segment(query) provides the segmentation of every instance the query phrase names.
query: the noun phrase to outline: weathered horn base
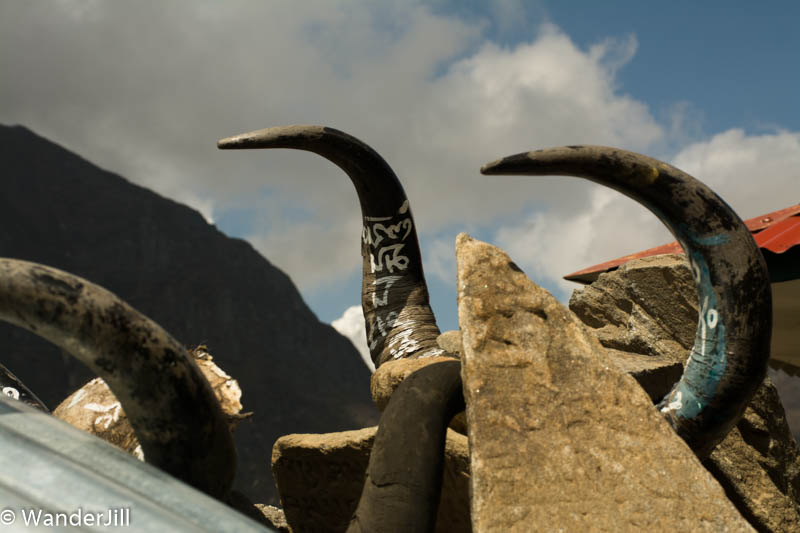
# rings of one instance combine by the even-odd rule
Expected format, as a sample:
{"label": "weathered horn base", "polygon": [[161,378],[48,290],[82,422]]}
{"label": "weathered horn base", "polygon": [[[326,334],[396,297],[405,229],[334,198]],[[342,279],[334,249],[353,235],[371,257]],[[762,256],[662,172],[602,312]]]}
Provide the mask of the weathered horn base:
{"label": "weathered horn base", "polygon": [[389,533],[430,532],[434,530],[441,489],[445,442],[448,423],[456,413],[464,410],[460,362],[454,361],[428,365],[410,375],[395,391],[382,415],[371,453],[364,489],[347,533]]}

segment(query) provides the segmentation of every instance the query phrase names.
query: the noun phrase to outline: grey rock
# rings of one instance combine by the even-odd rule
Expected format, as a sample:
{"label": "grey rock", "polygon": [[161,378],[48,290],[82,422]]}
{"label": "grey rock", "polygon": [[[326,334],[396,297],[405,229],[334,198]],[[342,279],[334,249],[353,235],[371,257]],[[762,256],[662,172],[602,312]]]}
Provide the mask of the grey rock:
{"label": "grey rock", "polygon": [[[570,300],[570,308],[594,332],[609,351],[618,350],[632,360],[650,361],[665,360],[683,364],[693,343],[697,321],[696,292],[684,255],[662,255],[632,261],[621,266],[618,270],[603,274],[591,285],[575,291]],[[704,464],[725,489],[730,499],[757,530],[773,532],[795,532],[800,530],[800,450],[788,427],[784,409],[770,380],[766,379],[757,392],[737,426],[715,450]]]}
{"label": "grey rock", "polygon": [[607,355],[619,369],[632,376],[647,393],[654,402],[661,400],[671,389],[681,376],[684,369],[682,364],[669,358],[656,355],[644,357],[640,355],[611,348],[606,348]]}
{"label": "grey rock", "polygon": [[457,237],[459,322],[463,335],[462,373],[467,410],[472,473],[471,489],[473,530],[481,532],[537,531],[752,531],[719,485],[655,409],[650,398],[635,381],[615,366],[601,345],[573,313],[561,306],[548,292],[532,283],[503,251],[462,234]]}
{"label": "grey rock", "polygon": [[800,532],[800,452],[796,442],[789,434],[789,430],[778,394],[767,377],[747,408],[743,417],[734,429],[717,447],[704,464],[725,489],[730,499],[757,530],[763,532]]}
{"label": "grey rock", "polygon": [[[287,522],[294,532],[312,531],[322,533],[345,532],[360,497],[372,445],[377,428],[371,427],[359,430],[325,434],[288,435],[280,438],[273,448],[272,467]],[[435,531],[439,533],[466,533],[470,532],[469,507],[469,451],[466,437],[450,430],[446,442],[442,492]]]}
{"label": "grey rock", "polygon": [[625,352],[650,356],[662,356],[683,364],[694,342],[698,315],[696,291],[685,257],[681,255],[661,255],[635,260],[620,266],[618,270],[603,274],[593,284],[574,291],[568,306],[594,332],[605,347]]}

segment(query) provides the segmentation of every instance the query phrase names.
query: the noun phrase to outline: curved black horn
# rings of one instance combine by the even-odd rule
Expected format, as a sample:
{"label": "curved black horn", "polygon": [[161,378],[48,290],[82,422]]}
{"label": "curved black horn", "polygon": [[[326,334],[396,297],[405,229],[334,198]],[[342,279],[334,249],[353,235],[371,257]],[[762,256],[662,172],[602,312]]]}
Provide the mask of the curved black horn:
{"label": "curved black horn", "polygon": [[0,258],[0,318],[30,331],[50,341],[76,357],[104,379],[121,404],[142,447],[146,460],[178,478],[215,497],[223,497],[230,488],[235,470],[236,456],[227,422],[211,387],[184,348],[159,326],[108,291],[86,280],[59,270],[30,262]]}
{"label": "curved black horn", "polygon": [[424,357],[444,354],[435,341],[440,332],[429,304],[429,296],[424,277],[418,240],[407,197],[397,177],[382,157],[365,143],[341,131],[321,126],[283,126],[264,129],[223,139],[217,143],[220,149],[289,148],[310,151],[322,156],[339,166],[350,178],[358,194],[363,218],[362,245],[362,303],[371,357],[376,367],[391,359]]}
{"label": "curved black horn", "polygon": [[4,366],[0,363],[0,391],[3,394],[44,412],[50,412],[43,402],[32,392],[12,373]]}
{"label": "curved black horn", "polygon": [[639,202],[655,214],[674,234],[688,256],[698,291],[700,313],[695,343],[682,377],[658,407],[676,431],[700,457],[707,456],[737,422],[765,375],[770,351],[771,321],[771,290],[765,261],[749,231],[734,211],[707,186],[680,170],[658,160],[628,151],[598,146],[574,146],[520,153],[485,165],[480,171],[485,174],[564,175],[582,177],[613,188]]}
{"label": "curved black horn", "polygon": [[445,361],[428,365],[414,372],[397,387],[382,415],[370,456],[366,480],[358,506],[347,533],[374,532],[388,533],[429,532],[434,529],[441,492],[447,426],[454,415],[464,410],[460,361]]}

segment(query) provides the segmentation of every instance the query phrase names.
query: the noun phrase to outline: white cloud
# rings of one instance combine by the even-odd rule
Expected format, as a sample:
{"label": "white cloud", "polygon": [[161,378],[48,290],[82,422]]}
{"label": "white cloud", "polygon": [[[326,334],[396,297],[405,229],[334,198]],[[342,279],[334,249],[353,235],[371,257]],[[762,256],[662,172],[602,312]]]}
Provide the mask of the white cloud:
{"label": "white cloud", "polygon": [[423,255],[425,266],[425,273],[428,280],[435,277],[444,282],[454,286],[456,266],[454,239],[437,238],[429,242],[423,251]]}
{"label": "white cloud", "polygon": [[345,310],[342,316],[331,323],[332,327],[342,335],[350,340],[359,352],[364,362],[371,372],[375,371],[374,363],[371,359],[369,349],[367,344],[364,317],[361,306],[352,306]]}
{"label": "white cloud", "polygon": [[746,135],[742,129],[732,129],[714,136],[708,141],[691,144],[680,151],[673,159],[673,164],[709,185],[744,219],[780,209],[800,202],[800,133],[784,131],[755,135]]}
{"label": "white cloud", "polygon": [[518,225],[501,227],[496,234],[496,241],[526,273],[530,278],[542,285],[555,285],[561,292],[557,297],[566,300],[577,285],[562,279],[565,275],[589,266],[660,244],[671,241],[672,237],[663,225],[648,211],[631,200],[615,191],[584,182],[585,186],[590,189],[590,203],[588,208],[572,211],[568,208],[550,210],[529,215]]}
{"label": "white cloud", "polygon": [[[219,152],[214,143],[220,137],[274,125],[298,123],[326,124],[347,131],[373,146],[395,169],[409,195],[419,231],[435,241],[423,250],[432,254],[427,269],[438,279],[452,278],[452,242],[441,239],[442,232],[479,226],[486,234],[501,225],[496,237],[529,272],[551,281],[584,266],[668,239],[655,218],[632,202],[573,179],[479,176],[479,165],[502,156],[539,147],[578,143],[605,144],[652,154],[655,148],[692,138],[677,107],[672,124],[660,125],[644,103],[626,94],[617,79],[617,72],[636,57],[636,36],[612,36],[583,49],[554,25],[540,25],[528,41],[506,48],[486,39],[488,23],[437,13],[419,2],[312,1],[166,3],[150,0],[122,3],[62,0],[58,3],[7,2],[0,5],[0,49],[13,52],[0,55],[0,123],[21,123],[133,181],[201,209],[206,219],[219,218],[230,208],[258,211],[249,240],[271,261],[286,271],[304,292],[340,281],[359,268],[360,215],[353,188],[340,170],[315,155],[285,151]],[[748,137],[734,130],[681,150],[674,162],[712,185],[747,217],[796,200],[797,134],[783,133]],[[514,26],[523,4],[509,0],[493,7],[496,26]],[[311,216],[298,218],[290,213],[292,207],[306,209]]]}
{"label": "white cloud", "polygon": [[[219,152],[214,145],[217,138],[266,126],[293,123],[323,123],[348,131],[372,145],[393,165],[408,192],[422,233],[469,223],[488,223],[499,216],[520,211],[538,197],[549,204],[587,205],[588,195],[581,188],[554,182],[535,185],[529,180],[480,177],[478,166],[499,156],[537,146],[582,142],[608,143],[641,150],[664,135],[644,104],[618,92],[614,73],[634,56],[636,39],[606,40],[583,51],[554,26],[543,26],[530,42],[503,49],[484,39],[485,25],[435,13],[420,3],[351,1],[184,3],[94,3],[88,18],[85,2],[64,0],[43,10],[32,3],[3,4],[0,26],[0,49],[21,51],[0,57],[5,82],[0,87],[0,122],[22,123],[134,181],[201,209],[209,220],[232,208],[275,209],[275,203],[257,193],[266,183],[275,188],[279,211],[289,204],[309,209],[314,218],[299,225],[268,212],[255,225],[250,241],[271,260],[286,270],[304,292],[347,276],[358,267],[359,206],[346,177],[331,164],[312,154],[287,155],[286,151]],[[518,2],[506,2],[501,10],[507,18],[520,8]]]}

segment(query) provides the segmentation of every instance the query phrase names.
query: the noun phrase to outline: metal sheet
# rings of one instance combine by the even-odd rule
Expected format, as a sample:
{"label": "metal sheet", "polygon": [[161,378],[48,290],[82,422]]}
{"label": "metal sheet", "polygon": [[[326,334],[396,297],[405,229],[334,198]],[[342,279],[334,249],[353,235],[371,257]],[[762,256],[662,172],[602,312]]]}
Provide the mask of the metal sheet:
{"label": "metal sheet", "polygon": [[[783,253],[794,246],[800,244],[800,216],[794,216],[775,223],[754,236],[757,244],[761,247],[769,250],[775,253]],[[800,270],[800,264],[797,269]]]}
{"label": "metal sheet", "polygon": [[[83,432],[48,414],[33,409],[15,400],[0,395],[0,518],[2,531],[30,531],[25,522],[41,511],[40,522],[58,512],[81,528],[69,530],[162,532],[166,531],[255,532],[273,531],[148,464],[142,462],[96,437]],[[90,520],[86,515],[100,513]],[[9,517],[14,517],[13,523],[8,523]],[[59,528],[47,527],[48,532]]]}
{"label": "metal sheet", "polygon": [[[784,209],[749,219],[743,222],[753,234],[757,244],[762,248],[780,254],[800,244],[800,203]],[[631,260],[656,255],[674,253],[679,254],[684,252],[676,240],[670,243],[631,254],[586,268],[564,276],[566,280],[587,284],[593,282],[600,274],[614,269]],[[798,265],[796,277],[800,278],[800,265]]]}

